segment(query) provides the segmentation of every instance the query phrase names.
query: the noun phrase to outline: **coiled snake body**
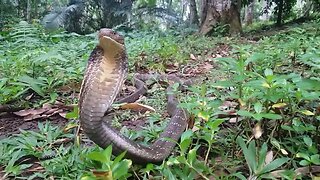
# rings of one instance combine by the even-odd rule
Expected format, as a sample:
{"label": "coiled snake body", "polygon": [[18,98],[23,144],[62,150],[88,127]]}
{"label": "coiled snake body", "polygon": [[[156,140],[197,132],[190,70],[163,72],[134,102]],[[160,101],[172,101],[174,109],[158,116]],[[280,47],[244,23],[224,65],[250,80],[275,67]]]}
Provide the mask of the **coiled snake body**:
{"label": "coiled snake body", "polygon": [[[167,110],[171,117],[171,119],[163,133],[161,134],[159,139],[154,142],[151,146],[147,147],[132,141],[110,126],[111,123],[106,123],[103,118],[108,110],[111,106],[119,92],[127,76],[127,56],[123,37],[110,29],[101,29],[99,32],[99,43],[90,56],[81,89],[79,103],[81,125],[86,135],[94,142],[101,147],[104,148],[112,144],[114,154],[119,154],[126,151],[126,157],[132,159],[133,162],[141,164],[150,163],[160,163],[170,154],[175,145],[174,141],[178,140],[185,129],[187,125],[188,115],[184,110],[177,107],[177,98],[171,93],[167,96],[168,100]],[[121,101],[134,102],[145,89],[143,82],[139,79],[147,78],[144,76],[136,78],[136,85],[139,91]],[[158,79],[163,79],[168,77],[157,76]]]}

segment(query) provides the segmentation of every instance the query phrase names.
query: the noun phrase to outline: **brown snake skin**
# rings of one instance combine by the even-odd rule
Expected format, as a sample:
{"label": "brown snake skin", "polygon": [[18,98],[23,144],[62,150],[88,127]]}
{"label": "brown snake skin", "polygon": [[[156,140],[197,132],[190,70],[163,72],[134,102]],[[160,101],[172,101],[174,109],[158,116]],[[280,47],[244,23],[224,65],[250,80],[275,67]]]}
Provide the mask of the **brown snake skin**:
{"label": "brown snake skin", "polygon": [[[86,135],[94,142],[101,147],[105,148],[112,144],[113,150],[113,154],[118,155],[126,150],[126,158],[130,158],[135,163],[143,164],[150,163],[160,163],[169,155],[187,126],[187,122],[189,118],[188,114],[182,109],[177,107],[178,101],[175,96],[171,91],[171,86],[167,88],[168,93],[167,97],[168,101],[167,108],[168,113],[171,115],[171,119],[166,128],[161,134],[159,138],[151,145],[147,147],[139,144],[126,137],[109,125],[112,123],[106,123],[103,118],[110,108],[121,88],[127,76],[127,56],[123,37],[110,29],[101,29],[99,32],[99,43],[93,51],[90,56],[81,89],[79,103],[81,125]],[[135,75],[135,84],[138,91],[118,102],[134,102],[142,94],[147,92],[143,81],[153,78],[157,80],[164,80],[168,79],[178,83],[183,87],[182,85],[188,85],[175,76],[147,75]]]}

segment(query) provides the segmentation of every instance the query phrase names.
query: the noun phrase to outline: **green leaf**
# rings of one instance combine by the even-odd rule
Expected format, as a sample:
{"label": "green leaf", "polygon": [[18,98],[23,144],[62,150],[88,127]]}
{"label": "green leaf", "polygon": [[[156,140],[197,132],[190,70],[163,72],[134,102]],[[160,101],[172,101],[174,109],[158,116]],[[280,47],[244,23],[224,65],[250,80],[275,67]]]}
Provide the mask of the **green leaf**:
{"label": "green leaf", "polygon": [[76,105],[73,109],[73,111],[66,114],[66,118],[69,119],[78,119],[79,117],[79,107],[77,106]]}
{"label": "green leaf", "polygon": [[121,162],[116,164],[112,170],[113,179],[118,179],[123,177],[128,174],[128,170],[131,166],[132,165],[132,161],[130,160],[124,159],[126,160],[122,160]]}
{"label": "green leaf", "polygon": [[181,156],[176,157],[176,160],[181,164],[185,164],[187,160],[186,161],[185,155],[181,155]]}
{"label": "green leaf", "polygon": [[248,83],[244,83],[245,88],[246,87],[251,88],[261,89],[262,86],[263,88],[264,81],[262,80],[252,80],[250,81],[246,82]]}
{"label": "green leaf", "polygon": [[277,148],[279,151],[281,148],[280,143],[275,139],[273,138],[272,137],[271,144]]}
{"label": "green leaf", "polygon": [[104,163],[105,161],[106,163],[107,159],[102,153],[94,151],[95,152],[89,152],[91,153],[87,154],[87,156],[89,159]]}
{"label": "green leaf", "polygon": [[310,158],[308,154],[299,152],[299,153],[296,154],[296,157],[300,158],[304,158],[306,160],[310,161]]}
{"label": "green leaf", "polygon": [[278,114],[268,113],[261,113],[261,115],[265,118],[273,120],[282,119],[282,116]]}
{"label": "green leaf", "polygon": [[196,149],[194,148],[195,149],[191,149],[188,153],[188,161],[190,164],[194,164],[193,163],[196,159]]}
{"label": "green leaf", "polygon": [[257,157],[256,146],[255,141],[251,141],[249,144],[248,148],[250,156],[252,157],[250,158],[254,157],[253,158],[251,161],[252,166],[253,164],[252,168],[253,166],[253,172],[257,172],[256,171],[258,167],[257,164],[256,155]]}
{"label": "green leaf", "polygon": [[261,148],[259,152],[259,156],[258,169],[262,168],[265,162],[265,161],[267,154],[267,145],[268,144],[264,143]]}
{"label": "green leaf", "polygon": [[311,147],[313,143],[312,139],[308,136],[304,136],[303,139],[304,143],[309,147]]}
{"label": "green leaf", "polygon": [[[179,157],[168,157],[170,158],[165,162],[167,166],[171,166],[177,164],[179,164],[179,162],[177,158]],[[182,156],[178,156],[180,157]]]}
{"label": "green leaf", "polygon": [[112,167],[115,163],[116,164],[119,163],[124,157],[126,153],[126,151],[123,152],[114,159]]}
{"label": "green leaf", "polygon": [[268,69],[265,69],[264,73],[266,77],[269,76],[273,75],[273,71],[271,69],[267,68]]}
{"label": "green leaf", "polygon": [[182,142],[187,139],[190,139],[193,135],[193,134],[192,130],[188,130],[184,132],[181,136],[181,142]]}
{"label": "green leaf", "polygon": [[236,113],[241,116],[252,117],[253,115],[251,112],[243,110],[240,110]]}
{"label": "green leaf", "polygon": [[261,114],[253,114],[253,118],[256,120],[260,121],[263,117],[263,115]]}
{"label": "green leaf", "polygon": [[294,129],[290,126],[285,125],[281,125],[281,128],[288,131],[294,131]]}
{"label": "green leaf", "polygon": [[258,102],[254,104],[254,109],[256,113],[260,114],[262,111],[262,104],[259,102]]}
{"label": "green leaf", "polygon": [[265,166],[259,173],[260,174],[262,174],[267,173],[276,169],[284,164],[290,160],[290,158],[279,158],[275,160]]}
{"label": "green leaf", "polygon": [[0,90],[3,86],[4,87],[8,80],[8,78],[1,78],[0,81]]}
{"label": "green leaf", "polygon": [[170,179],[175,180],[176,178],[174,174],[173,174],[170,168],[164,168],[163,171],[163,175],[165,178],[166,176],[168,180],[169,179],[172,180]]}
{"label": "green leaf", "polygon": [[204,119],[206,121],[208,121],[210,117],[210,115],[211,113],[207,111],[200,111],[197,115],[197,117]]}
{"label": "green leaf", "polygon": [[298,163],[302,166],[307,166],[311,164],[311,162],[306,160],[302,160]]}
{"label": "green leaf", "polygon": [[103,163],[109,163],[110,161],[111,154],[112,150],[112,146],[110,146],[112,145],[108,146],[105,150],[101,152],[95,151],[88,153],[87,157],[92,160],[93,160]]}
{"label": "green leaf", "polygon": [[320,157],[319,159],[320,155],[318,154],[314,154],[316,155],[312,155],[310,159],[312,163],[316,165],[320,165]]}
{"label": "green leaf", "polygon": [[308,90],[320,90],[320,82],[317,80],[308,79],[304,79],[300,81],[295,84],[301,89]]}
{"label": "green leaf", "polygon": [[191,143],[191,139],[186,139],[179,144],[181,150],[181,154],[185,154],[187,150]]}
{"label": "green leaf", "polygon": [[238,137],[236,141],[237,141],[237,142],[240,146],[242,150],[245,157],[247,163],[250,170],[250,172],[255,172],[256,168],[257,168],[256,165],[256,159],[255,161],[256,154],[255,154],[247,148],[245,143],[243,139],[240,137]]}
{"label": "green leaf", "polygon": [[40,86],[38,85],[42,85],[42,86],[46,84],[42,83],[44,82],[30,77],[26,75],[23,76],[19,78],[19,81],[27,84],[28,84],[29,87],[33,90],[39,95],[43,97],[44,97],[44,93]]}
{"label": "green leaf", "polygon": [[145,170],[146,172],[150,172],[150,171],[154,170],[154,164],[150,163],[149,162],[146,166]]}
{"label": "green leaf", "polygon": [[236,84],[231,81],[219,81],[217,82],[212,84],[212,87],[218,88],[222,88],[220,87],[225,88],[235,86],[235,85]]}
{"label": "green leaf", "polygon": [[106,163],[111,161],[112,149],[112,145],[109,145],[106,149],[102,151],[102,153],[106,158],[105,164]]}
{"label": "green leaf", "polygon": [[246,60],[246,64],[248,64],[250,62],[254,62],[264,60],[265,57],[267,57],[267,55],[263,53],[257,52],[253,52],[255,53],[252,53],[250,57]]}
{"label": "green leaf", "polygon": [[233,174],[230,176],[234,176],[241,180],[247,180],[247,178],[239,172]]}
{"label": "green leaf", "polygon": [[207,123],[207,124],[210,128],[211,129],[213,130],[217,130],[220,124],[221,124],[226,120],[220,119],[216,119],[214,120]]}

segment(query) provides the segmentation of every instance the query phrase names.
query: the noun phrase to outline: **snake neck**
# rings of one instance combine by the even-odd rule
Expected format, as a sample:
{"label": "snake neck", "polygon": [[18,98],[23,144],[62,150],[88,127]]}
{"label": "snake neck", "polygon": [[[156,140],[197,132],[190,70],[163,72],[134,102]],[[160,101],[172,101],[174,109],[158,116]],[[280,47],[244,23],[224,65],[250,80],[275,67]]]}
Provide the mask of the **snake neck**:
{"label": "snake neck", "polygon": [[118,54],[114,54],[114,57],[110,56],[104,56],[104,51],[101,47],[97,46],[93,51],[90,56],[81,88],[80,93],[79,110],[80,108],[80,119],[89,120],[93,118],[102,118],[105,112],[109,109],[120,90],[122,86],[127,75],[127,56],[125,51]]}

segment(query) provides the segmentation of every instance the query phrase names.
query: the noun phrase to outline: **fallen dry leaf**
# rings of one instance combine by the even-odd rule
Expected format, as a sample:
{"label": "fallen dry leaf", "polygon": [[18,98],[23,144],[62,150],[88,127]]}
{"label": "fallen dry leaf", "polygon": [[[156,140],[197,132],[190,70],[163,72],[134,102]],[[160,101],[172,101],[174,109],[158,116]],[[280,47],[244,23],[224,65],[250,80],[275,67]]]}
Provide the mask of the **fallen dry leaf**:
{"label": "fallen dry leaf", "polygon": [[[189,129],[193,128],[192,129],[196,126],[194,126],[195,122],[195,116],[194,115],[190,115],[190,117],[188,121],[188,129]],[[193,132],[194,132],[194,131],[193,130]]]}
{"label": "fallen dry leaf", "polygon": [[18,112],[13,112],[15,115],[23,117],[24,121],[28,121],[36,119],[47,118],[57,114],[61,115],[60,116],[65,118],[67,111],[71,111],[77,105],[71,104],[73,105],[65,105],[62,103],[57,101],[55,104],[51,104],[47,103],[43,104],[42,108],[35,109],[35,108],[17,111]]}
{"label": "fallen dry leaf", "polygon": [[229,123],[237,123],[238,122],[237,118],[238,119],[237,117],[234,117],[229,119]]}
{"label": "fallen dry leaf", "polygon": [[285,149],[281,148],[280,150],[282,154],[287,155],[288,155],[288,153]]}
{"label": "fallen dry leaf", "polygon": [[110,171],[102,171],[92,170],[92,172],[96,177],[98,179],[106,180],[110,180],[114,179],[112,177],[112,172]]}
{"label": "fallen dry leaf", "polygon": [[49,109],[45,108],[37,109],[32,108],[32,109],[21,110],[16,112],[14,112],[14,114],[20,116],[24,117],[25,116],[36,115],[41,114],[47,111]]}
{"label": "fallen dry leaf", "polygon": [[262,133],[261,124],[259,123],[257,123],[254,128],[253,131],[253,132],[255,139],[259,139],[261,137]]}
{"label": "fallen dry leaf", "polygon": [[275,108],[282,108],[286,106],[288,104],[284,103],[276,103],[278,104],[273,104],[272,107]]}
{"label": "fallen dry leaf", "polygon": [[233,101],[224,101],[223,104],[218,108],[221,110],[233,109],[237,107],[238,105],[238,103]]}
{"label": "fallen dry leaf", "polygon": [[129,86],[131,85],[127,86],[126,86],[125,90],[126,89],[130,92],[135,92],[136,91],[136,87],[134,86]]}
{"label": "fallen dry leaf", "polygon": [[157,111],[156,110],[150,106],[141,104],[139,103],[126,103],[122,105],[120,105],[121,110],[122,109],[129,109],[135,111],[144,112],[148,111],[153,112]]}
{"label": "fallen dry leaf", "polygon": [[43,117],[44,116],[42,116],[39,114],[30,114],[26,116],[25,115],[23,119],[26,121],[29,121]]}
{"label": "fallen dry leaf", "polygon": [[213,68],[213,65],[207,62],[205,62],[205,64],[203,66],[204,71],[203,72],[205,73],[209,71]]}
{"label": "fallen dry leaf", "polygon": [[316,115],[314,113],[308,110],[304,110],[300,111],[301,113],[308,116],[311,116]]}
{"label": "fallen dry leaf", "polygon": [[195,60],[197,59],[194,54],[190,54],[190,59]]}
{"label": "fallen dry leaf", "polygon": [[183,74],[186,75],[193,76],[197,74],[202,74],[207,73],[212,69],[214,68],[214,63],[213,65],[211,61],[211,63],[207,61],[208,62],[203,62],[199,64],[194,65],[185,67],[184,70]]}
{"label": "fallen dry leaf", "polygon": [[199,131],[199,128],[197,126],[193,126],[192,131],[193,132]]}
{"label": "fallen dry leaf", "polygon": [[32,94],[26,97],[25,100],[29,101],[33,96],[34,94],[32,92]]}
{"label": "fallen dry leaf", "polygon": [[58,113],[60,112],[58,111],[62,111],[62,109],[56,108],[51,108],[53,109],[48,109],[50,110],[46,111],[46,114],[50,115],[53,114],[51,115]]}
{"label": "fallen dry leaf", "polygon": [[265,163],[266,165],[272,162],[273,158],[273,151],[268,151],[266,156]]}
{"label": "fallen dry leaf", "polygon": [[59,115],[64,118],[66,118],[67,112],[63,111],[65,112],[60,112]]}
{"label": "fallen dry leaf", "polygon": [[237,115],[236,106],[237,108],[238,104],[237,102],[229,101],[224,101],[222,105],[218,107],[223,113],[219,114],[218,115],[219,118],[232,117]]}

